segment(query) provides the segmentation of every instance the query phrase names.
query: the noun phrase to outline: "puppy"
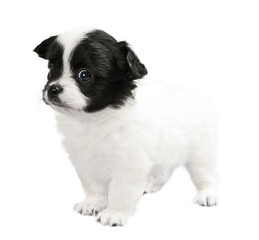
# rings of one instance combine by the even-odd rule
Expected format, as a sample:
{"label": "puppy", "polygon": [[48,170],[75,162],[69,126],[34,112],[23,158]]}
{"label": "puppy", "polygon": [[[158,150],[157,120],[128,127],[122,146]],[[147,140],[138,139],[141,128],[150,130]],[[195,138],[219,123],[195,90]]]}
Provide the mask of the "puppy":
{"label": "puppy", "polygon": [[58,129],[64,135],[64,144],[79,177],[85,194],[85,200],[75,205],[74,209],[84,215],[96,215],[98,221],[103,224],[113,226],[125,225],[129,216],[133,214],[138,200],[145,193],[158,192],[170,177],[176,167],[184,165],[189,173],[197,191],[194,201],[203,206],[213,206],[217,204],[216,184],[217,180],[216,161],[216,117],[212,106],[198,94],[189,90],[175,88],[159,83],[150,83],[140,84],[140,79],[147,75],[147,70],[133,51],[125,41],[118,42],[113,37],[101,30],[86,31],[77,30],[50,37],[45,40],[33,50],[41,57],[48,60],[49,73],[47,77],[48,81],[43,91],[43,101],[57,112]]}

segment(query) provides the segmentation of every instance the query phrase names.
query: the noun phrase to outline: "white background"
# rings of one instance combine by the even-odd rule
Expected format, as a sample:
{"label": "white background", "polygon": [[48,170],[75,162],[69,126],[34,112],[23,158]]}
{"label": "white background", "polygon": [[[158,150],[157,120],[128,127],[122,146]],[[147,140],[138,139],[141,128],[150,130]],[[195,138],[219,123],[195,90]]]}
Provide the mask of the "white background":
{"label": "white background", "polygon": [[[171,239],[258,239],[259,189],[258,165],[259,107],[259,14],[258,1],[243,0],[191,1],[184,0],[174,1],[99,1],[95,0],[89,1],[38,1],[1,1],[0,12],[1,23],[0,52],[1,70],[0,89],[0,129],[0,238],[5,239]],[[82,26],[104,29],[118,40],[128,40],[149,72],[145,80],[151,79],[165,80],[177,85],[199,90],[215,104],[220,121],[219,130],[218,162],[220,177],[219,192],[221,205],[211,208],[202,208],[191,203],[195,190],[186,172],[182,169],[177,170],[168,184],[157,194],[146,195],[141,199],[135,216],[131,217],[126,227],[112,228],[104,227],[97,223],[93,217],[83,217],[72,211],[72,205],[83,199],[83,192],[75,172],[61,144],[61,139],[55,129],[54,112],[41,101],[41,90],[46,82],[47,62],[39,58],[31,51],[45,38]]]}

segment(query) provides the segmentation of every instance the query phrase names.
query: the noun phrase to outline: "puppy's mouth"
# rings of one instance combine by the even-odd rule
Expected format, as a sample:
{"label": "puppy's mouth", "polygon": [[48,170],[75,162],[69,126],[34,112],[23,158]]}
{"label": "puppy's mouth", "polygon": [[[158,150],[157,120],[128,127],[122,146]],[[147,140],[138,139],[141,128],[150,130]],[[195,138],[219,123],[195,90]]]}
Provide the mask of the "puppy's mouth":
{"label": "puppy's mouth", "polygon": [[60,102],[51,101],[47,104],[50,105],[52,105],[60,107],[65,107],[65,105],[64,104]]}
{"label": "puppy's mouth", "polygon": [[52,107],[56,107],[61,108],[65,110],[70,110],[71,108],[71,107],[64,103],[59,99],[49,99],[44,93],[43,96],[43,100],[45,104],[50,106]]}

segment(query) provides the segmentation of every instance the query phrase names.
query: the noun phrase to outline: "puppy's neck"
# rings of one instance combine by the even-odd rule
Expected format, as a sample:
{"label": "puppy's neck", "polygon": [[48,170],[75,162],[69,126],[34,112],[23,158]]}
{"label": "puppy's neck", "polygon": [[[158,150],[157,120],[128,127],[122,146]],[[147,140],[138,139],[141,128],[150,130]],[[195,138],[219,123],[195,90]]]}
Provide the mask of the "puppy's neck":
{"label": "puppy's neck", "polygon": [[133,99],[126,101],[125,105],[118,108],[108,107],[102,110],[95,112],[91,113],[82,111],[77,111],[57,112],[56,114],[56,118],[58,122],[67,121],[72,121],[77,123],[80,124],[94,123],[99,124],[106,123],[110,121],[124,122],[123,121],[124,118],[125,120],[126,115],[132,115],[133,112],[135,108],[136,103],[134,99]]}

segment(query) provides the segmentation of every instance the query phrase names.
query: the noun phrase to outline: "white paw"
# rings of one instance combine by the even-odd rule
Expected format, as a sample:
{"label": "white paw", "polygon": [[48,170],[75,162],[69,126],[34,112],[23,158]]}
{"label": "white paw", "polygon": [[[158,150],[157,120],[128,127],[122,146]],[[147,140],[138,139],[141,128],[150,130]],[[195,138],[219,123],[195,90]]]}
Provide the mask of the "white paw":
{"label": "white paw", "polygon": [[111,209],[105,209],[97,215],[97,221],[104,225],[115,226],[124,226],[126,223],[129,216],[129,214],[115,210]]}
{"label": "white paw", "polygon": [[213,189],[203,189],[205,190],[198,191],[197,194],[194,199],[193,202],[202,206],[209,206],[209,207],[218,205],[218,198],[215,190]]}
{"label": "white paw", "polygon": [[106,202],[104,201],[98,201],[92,202],[94,201],[89,201],[85,200],[85,201],[78,203],[74,205],[74,210],[79,213],[83,215],[93,215],[95,216],[106,207]]}

